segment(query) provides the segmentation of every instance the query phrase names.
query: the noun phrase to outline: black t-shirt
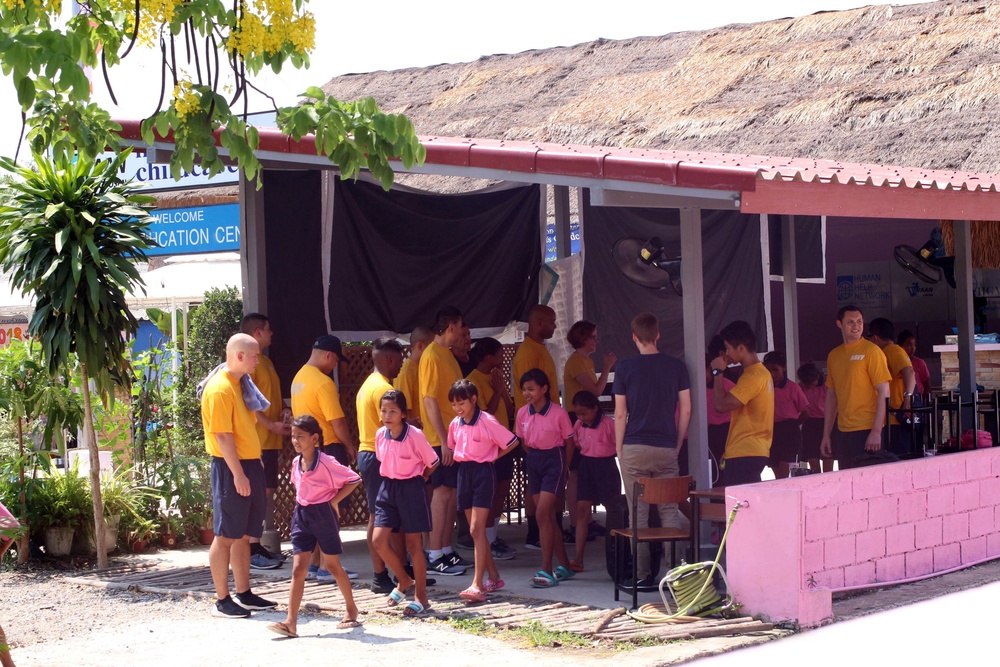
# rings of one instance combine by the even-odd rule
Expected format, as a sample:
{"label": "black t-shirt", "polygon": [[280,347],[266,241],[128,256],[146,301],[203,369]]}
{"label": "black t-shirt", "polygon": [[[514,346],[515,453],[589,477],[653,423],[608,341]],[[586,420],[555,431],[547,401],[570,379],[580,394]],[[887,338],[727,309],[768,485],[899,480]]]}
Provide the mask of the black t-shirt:
{"label": "black t-shirt", "polygon": [[691,389],[686,365],[680,360],[662,353],[645,355],[641,354],[635,357],[619,361],[616,367],[613,388],[615,395],[625,395],[628,413],[624,444],[640,444],[653,446],[675,448],[677,444],[676,412],[679,392]]}

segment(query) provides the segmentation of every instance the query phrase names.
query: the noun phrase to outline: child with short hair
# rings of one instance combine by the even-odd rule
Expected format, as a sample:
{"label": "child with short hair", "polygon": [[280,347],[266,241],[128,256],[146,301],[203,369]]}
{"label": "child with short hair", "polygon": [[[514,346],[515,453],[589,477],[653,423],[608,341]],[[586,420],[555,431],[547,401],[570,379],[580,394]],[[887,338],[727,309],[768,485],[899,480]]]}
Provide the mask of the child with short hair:
{"label": "child with short hair", "polygon": [[787,377],[787,363],[784,353],[773,351],[764,356],[763,364],[771,374],[774,390],[774,426],[772,443],[769,458],[769,465],[774,472],[776,479],[786,478],[789,474],[789,463],[798,461],[801,444],[801,423],[805,420],[809,402],[801,388]]}
{"label": "child with short hair", "polygon": [[580,450],[577,455],[579,462],[577,473],[576,530],[576,544],[575,559],[568,565],[572,571],[580,572],[584,571],[584,553],[588,535],[588,528],[591,521],[591,505],[596,502],[610,509],[621,494],[621,478],[616,462],[616,444],[613,418],[602,413],[598,397],[590,391],[580,390],[573,396],[573,407],[578,419],[573,426],[574,440]]}
{"label": "child with short hair", "polygon": [[339,555],[343,550],[339,532],[340,502],[348,497],[361,482],[361,478],[353,471],[337,462],[333,457],[318,451],[323,444],[322,428],[315,418],[309,415],[302,415],[292,421],[291,439],[298,456],[292,461],[291,480],[296,489],[296,503],[292,519],[291,538],[294,558],[286,621],[267,625],[268,630],[290,638],[297,638],[297,617],[313,550],[318,545],[322,553],[324,569],[332,573],[345,600],[346,614],[337,627],[343,629],[359,627],[358,609],[354,601],[349,576],[340,563]]}
{"label": "child with short hair", "polygon": [[[542,369],[532,368],[521,376],[519,384],[527,404],[517,412],[515,432],[525,445],[525,464],[529,492],[536,504],[536,512],[542,556],[542,567],[531,580],[531,586],[537,588],[551,588],[573,576],[556,513],[561,511],[560,494],[565,486],[568,463],[572,460],[574,449],[573,432],[568,413],[549,398],[549,378]],[[561,564],[553,570],[553,553]]]}
{"label": "child with short hair", "polygon": [[800,385],[809,403],[807,410],[807,417],[802,426],[802,436],[801,459],[808,461],[811,473],[828,472],[833,470],[834,459],[830,457],[821,457],[820,444],[822,440],[825,415],[825,402],[828,389],[825,384],[825,379],[819,368],[812,362],[807,362],[797,369],[797,377]]}
{"label": "child with short hair", "polygon": [[[721,412],[715,408],[713,393],[714,378],[712,374],[711,362],[714,357],[706,353],[706,369],[705,373],[707,398],[707,434],[710,457],[714,463],[713,487],[721,485],[721,470],[730,426],[731,412]],[[722,380],[725,391],[730,392],[736,384],[723,374]]]}
{"label": "child with short hair", "polygon": [[[387,605],[393,607],[404,601],[407,589],[414,587],[414,600],[403,609],[403,616],[417,616],[430,606],[426,590],[426,562],[422,545],[422,533],[431,531],[432,521],[425,482],[441,461],[419,428],[406,423],[407,405],[405,395],[399,390],[385,391],[380,400],[380,412],[384,426],[376,432],[376,455],[380,463],[380,471],[383,481],[376,500],[373,545],[388,567],[397,574],[398,583],[387,599]],[[408,573],[401,558],[390,546],[390,536],[395,531],[402,532],[412,564],[412,578]]]}
{"label": "child with short hair", "polygon": [[467,602],[484,602],[486,592],[492,592],[505,586],[494,563],[491,545],[486,532],[496,487],[495,461],[510,452],[518,443],[517,437],[497,421],[495,417],[478,406],[478,390],[475,384],[466,378],[455,382],[448,393],[456,416],[448,426],[448,447],[454,451],[454,458],[458,465],[457,508],[466,514],[474,544],[474,577],[472,585],[459,594]]}

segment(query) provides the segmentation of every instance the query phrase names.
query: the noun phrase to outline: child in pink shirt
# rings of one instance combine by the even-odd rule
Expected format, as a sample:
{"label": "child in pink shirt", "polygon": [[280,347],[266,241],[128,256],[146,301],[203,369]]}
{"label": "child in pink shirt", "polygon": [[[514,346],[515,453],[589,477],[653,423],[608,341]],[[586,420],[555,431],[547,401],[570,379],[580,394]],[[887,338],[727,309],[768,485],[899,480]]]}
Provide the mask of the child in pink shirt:
{"label": "child in pink shirt", "polygon": [[833,471],[834,459],[829,457],[821,457],[820,445],[823,434],[827,389],[823,375],[817,366],[812,361],[801,366],[797,371],[799,383],[809,403],[806,419],[802,426],[802,442],[801,459],[808,461],[812,473]]}
{"label": "child in pink shirt", "polygon": [[[571,569],[562,534],[557,521],[557,512],[561,513],[561,497],[565,488],[567,467],[573,456],[574,448],[572,427],[567,412],[549,399],[549,379],[544,371],[532,368],[521,376],[520,381],[521,392],[528,403],[517,412],[515,432],[525,445],[525,465],[529,492],[535,501],[542,555],[542,569],[537,572],[530,582],[532,587],[541,588],[552,587],[576,575]],[[552,569],[553,553],[562,564]]]}
{"label": "child in pink shirt", "polygon": [[573,427],[574,439],[579,448],[579,465],[577,473],[576,528],[576,545],[575,558],[570,564],[570,569],[576,572],[584,571],[584,555],[591,518],[591,505],[597,503],[609,509],[621,494],[621,479],[616,460],[616,444],[613,418],[601,412],[599,400],[595,394],[582,389],[573,396],[573,409],[578,418]]}
{"label": "child in pink shirt", "polygon": [[801,388],[787,377],[786,370],[787,364],[784,353],[773,351],[764,356],[763,364],[771,374],[774,388],[774,428],[769,458],[769,464],[778,480],[789,476],[789,463],[797,461],[800,455],[801,441],[801,424],[805,419],[809,402]]}
{"label": "child in pink shirt", "polygon": [[502,588],[504,584],[495,565],[490,542],[487,538],[486,531],[496,486],[495,460],[509,453],[518,443],[517,437],[498,422],[494,416],[478,407],[478,388],[469,379],[455,381],[448,393],[456,416],[448,426],[447,446],[453,450],[458,469],[457,509],[466,514],[474,544],[474,578],[471,586],[459,594],[467,602],[485,602],[487,593]]}
{"label": "child in pink shirt", "polygon": [[[379,555],[397,577],[398,583],[387,599],[387,605],[391,607],[403,602],[408,588],[414,586],[414,600],[403,609],[404,616],[417,616],[430,606],[426,591],[426,561],[422,546],[422,533],[431,531],[432,523],[425,482],[439,463],[439,458],[421,431],[404,421],[407,411],[406,397],[400,390],[386,391],[380,400],[380,410],[383,426],[376,433],[375,451],[383,481],[376,500],[373,543]],[[408,575],[401,557],[390,546],[390,536],[394,532],[403,532],[406,548],[412,561],[413,577]]]}
{"label": "child in pink shirt", "polygon": [[297,637],[297,618],[312,553],[318,544],[322,553],[325,569],[332,573],[344,598],[347,613],[337,627],[343,629],[359,626],[358,609],[354,601],[349,578],[340,562],[339,555],[343,550],[339,534],[339,502],[347,498],[362,481],[357,474],[339,463],[333,457],[319,451],[322,442],[322,429],[314,417],[305,414],[292,421],[291,437],[293,446],[299,454],[292,463],[291,480],[296,488],[296,504],[292,520],[291,537],[294,561],[286,621],[267,625],[269,630],[289,638]]}

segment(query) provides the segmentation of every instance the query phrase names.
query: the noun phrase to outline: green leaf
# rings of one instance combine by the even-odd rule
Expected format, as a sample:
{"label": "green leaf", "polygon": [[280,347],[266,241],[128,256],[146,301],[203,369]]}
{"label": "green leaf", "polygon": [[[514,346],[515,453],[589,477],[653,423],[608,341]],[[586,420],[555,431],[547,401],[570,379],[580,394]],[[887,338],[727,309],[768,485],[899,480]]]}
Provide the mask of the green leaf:
{"label": "green leaf", "polygon": [[33,104],[35,97],[35,84],[29,77],[25,76],[16,82],[17,99],[23,111],[27,111]]}

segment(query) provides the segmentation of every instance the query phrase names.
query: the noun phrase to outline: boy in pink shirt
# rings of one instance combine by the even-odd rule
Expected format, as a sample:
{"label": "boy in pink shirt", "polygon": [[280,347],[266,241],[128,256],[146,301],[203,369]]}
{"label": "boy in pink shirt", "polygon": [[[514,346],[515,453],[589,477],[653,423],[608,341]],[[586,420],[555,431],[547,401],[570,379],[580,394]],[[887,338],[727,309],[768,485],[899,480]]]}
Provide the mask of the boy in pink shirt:
{"label": "boy in pink shirt", "polygon": [[[431,531],[432,525],[431,510],[426,489],[426,481],[439,463],[439,458],[421,430],[405,422],[407,407],[405,395],[399,390],[386,391],[380,399],[380,412],[384,426],[377,431],[375,445],[383,481],[376,500],[373,545],[387,565],[397,576],[398,584],[388,596],[387,605],[391,607],[403,602],[407,589],[414,586],[414,600],[403,609],[404,616],[417,616],[430,606],[426,590],[426,561],[422,546],[422,533]],[[409,575],[401,558],[390,546],[390,537],[393,532],[402,532],[412,563],[413,576]]]}
{"label": "boy in pink shirt", "polygon": [[495,460],[509,453],[518,443],[517,437],[498,422],[494,416],[478,407],[478,389],[474,383],[466,379],[454,382],[449,392],[449,398],[456,416],[448,426],[447,445],[454,453],[454,459],[458,464],[457,507],[466,514],[474,544],[474,579],[472,585],[459,595],[468,602],[485,602],[485,593],[502,588],[504,584],[495,565],[490,542],[487,538],[486,531],[496,486]]}
{"label": "boy in pink shirt", "polygon": [[339,503],[348,497],[362,481],[356,473],[337,462],[333,457],[318,451],[322,444],[322,428],[314,417],[304,414],[292,422],[291,437],[293,446],[299,454],[292,463],[291,480],[296,488],[296,504],[292,520],[291,539],[293,547],[294,560],[286,621],[267,625],[268,630],[290,638],[297,637],[297,617],[312,554],[318,543],[322,553],[325,569],[332,573],[344,598],[347,613],[337,627],[343,629],[359,627],[358,609],[354,601],[349,577],[338,559],[343,550],[339,532]]}
{"label": "boy in pink shirt", "polygon": [[[532,368],[521,376],[520,387],[527,404],[518,411],[516,419],[516,434],[525,445],[525,465],[529,492],[535,501],[543,563],[541,568],[530,581],[535,588],[550,588],[576,574],[571,570],[561,531],[556,516],[562,512],[559,497],[565,487],[567,467],[572,458],[574,450],[572,426],[566,411],[549,399],[549,379],[544,371]],[[553,552],[562,564],[552,570]]]}
{"label": "boy in pink shirt", "polygon": [[828,472],[833,470],[834,459],[829,457],[821,457],[820,444],[822,440],[825,414],[825,403],[828,390],[822,373],[814,363],[809,362],[801,366],[797,371],[798,382],[809,403],[806,413],[807,418],[802,425],[802,438],[801,459],[808,461],[811,473]]}
{"label": "boy in pink shirt", "polygon": [[584,554],[591,518],[591,507],[593,503],[598,503],[609,509],[621,494],[621,478],[616,462],[616,444],[613,418],[602,413],[597,395],[582,389],[573,396],[573,408],[578,418],[573,427],[574,439],[579,448],[578,458],[580,462],[577,472],[576,530],[576,544],[575,559],[570,562],[570,569],[576,572],[584,571]]}
{"label": "boy in pink shirt", "polygon": [[784,353],[773,351],[764,356],[763,364],[772,375],[774,391],[774,426],[772,443],[769,458],[769,465],[774,472],[776,479],[786,478],[789,474],[789,463],[798,460],[802,443],[801,430],[801,423],[805,420],[809,402],[801,388],[787,377],[786,370],[787,364]]}

